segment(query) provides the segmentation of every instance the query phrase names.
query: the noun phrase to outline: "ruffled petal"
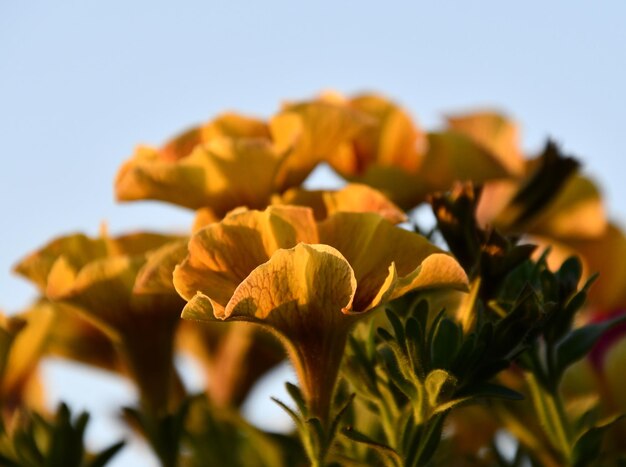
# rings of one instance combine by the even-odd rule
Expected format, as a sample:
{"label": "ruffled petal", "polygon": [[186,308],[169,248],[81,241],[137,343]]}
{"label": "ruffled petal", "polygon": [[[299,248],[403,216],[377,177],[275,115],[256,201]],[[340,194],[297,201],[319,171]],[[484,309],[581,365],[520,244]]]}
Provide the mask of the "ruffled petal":
{"label": "ruffled petal", "polygon": [[192,236],[189,245],[189,255],[174,271],[174,284],[179,294],[187,300],[192,300],[198,291],[211,298],[216,313],[221,313],[237,286],[260,264],[266,262],[277,249],[294,247],[299,242],[314,243],[318,241],[317,230],[312,211],[307,208],[291,206],[272,206],[263,211],[238,211],[226,217],[222,222],[209,225]]}
{"label": "ruffled petal", "polygon": [[311,333],[313,329],[333,329],[342,318],[342,314],[350,311],[356,288],[356,280],[352,269],[344,257],[335,249],[327,245],[310,245],[301,243],[290,249],[280,249],[273,254],[269,261],[257,267],[237,288],[222,315],[216,315],[220,319],[237,318],[259,320],[290,336]]}
{"label": "ruffled petal", "polygon": [[356,184],[349,184],[338,191],[321,190],[311,191],[300,189],[290,189],[281,196],[274,199],[274,204],[286,204],[312,207],[316,221],[320,221],[337,212],[375,212],[395,224],[403,222],[407,220],[405,213],[398,207],[384,196],[381,192],[366,185]]}
{"label": "ruffled petal", "polygon": [[[337,213],[319,225],[321,242],[333,246],[343,254],[355,271],[358,286],[353,306],[356,311],[364,311],[377,305],[397,287],[394,297],[413,289],[445,286],[463,289],[467,286],[467,278],[461,266],[451,257],[445,254],[422,236],[394,226],[376,214]],[[438,255],[429,261],[425,261],[432,255]],[[395,275],[398,279],[392,280]]]}

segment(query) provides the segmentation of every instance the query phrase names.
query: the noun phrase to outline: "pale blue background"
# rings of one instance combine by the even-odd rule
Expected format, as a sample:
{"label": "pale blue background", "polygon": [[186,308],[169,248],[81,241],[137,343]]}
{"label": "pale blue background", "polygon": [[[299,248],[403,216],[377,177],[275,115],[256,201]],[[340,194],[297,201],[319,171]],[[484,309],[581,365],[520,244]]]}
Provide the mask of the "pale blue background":
{"label": "pale blue background", "polygon": [[[487,106],[505,109],[523,124],[524,147],[535,151],[549,134],[584,161],[588,172],[602,182],[613,218],[625,219],[624,136],[626,97],[626,2],[507,2],[499,1],[379,2],[349,1],[283,2],[134,1],[0,0],[0,211],[3,223],[0,245],[0,306],[13,312],[26,305],[33,292],[32,288],[7,272],[17,259],[55,235],[79,229],[94,234],[103,218],[113,233],[136,228],[184,228],[190,220],[190,214],[158,203],[118,205],[113,202],[112,181],[117,168],[139,142],[158,144],[179,130],[230,108],[266,116],[276,110],[282,99],[306,98],[327,87],[342,91],[379,90],[400,101],[429,128],[440,123],[442,113]],[[56,363],[46,366],[45,375],[52,380],[51,403],[61,398],[98,411],[89,436],[96,447],[119,437],[113,421],[101,418],[121,401],[131,401],[124,384],[93,374],[69,370]],[[282,424],[276,409],[259,410],[255,402],[247,410],[255,421]],[[120,456],[115,465],[153,465],[136,450]],[[256,398],[265,401],[268,393],[283,394],[269,382]]]}

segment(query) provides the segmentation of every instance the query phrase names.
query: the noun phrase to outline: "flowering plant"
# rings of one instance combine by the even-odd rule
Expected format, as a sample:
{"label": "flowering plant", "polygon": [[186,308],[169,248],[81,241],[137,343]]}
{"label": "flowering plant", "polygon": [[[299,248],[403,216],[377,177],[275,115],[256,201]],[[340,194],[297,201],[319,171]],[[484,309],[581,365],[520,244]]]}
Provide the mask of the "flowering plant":
{"label": "flowering plant", "polygon": [[[287,104],[267,121],[230,112],[180,134],[158,149],[141,145],[121,167],[114,183],[119,201],[160,200],[196,211],[195,222],[182,234],[141,232],[111,237],[105,230],[96,239],[78,233],[59,237],[18,262],[15,271],[34,283],[41,295],[29,309],[0,321],[0,462],[7,465],[104,466],[125,445],[122,441],[99,453],[88,452],[82,442],[88,414],[74,416],[65,404],[52,414],[42,403],[38,365],[49,356],[59,356],[126,377],[139,391],[136,405],[121,409],[125,421],[144,438],[162,465],[284,466],[563,465],[619,465],[626,460],[623,443],[625,402],[621,388],[626,355],[625,236],[605,215],[599,190],[581,171],[578,162],[549,141],[541,153],[527,159],[518,145],[517,125],[501,114],[485,112],[449,117],[444,130],[426,132],[398,105],[378,95],[343,96],[327,93],[310,101]],[[293,419],[293,433],[277,434],[253,427],[239,411],[258,379],[287,357],[293,366],[298,384],[285,383],[292,402],[274,399]],[[179,351],[195,357],[208,381],[202,394],[191,393],[183,384],[174,360]],[[349,183],[337,190],[306,190],[303,183],[318,164],[327,164]],[[436,222],[430,228],[414,213],[417,206],[429,206]]]}

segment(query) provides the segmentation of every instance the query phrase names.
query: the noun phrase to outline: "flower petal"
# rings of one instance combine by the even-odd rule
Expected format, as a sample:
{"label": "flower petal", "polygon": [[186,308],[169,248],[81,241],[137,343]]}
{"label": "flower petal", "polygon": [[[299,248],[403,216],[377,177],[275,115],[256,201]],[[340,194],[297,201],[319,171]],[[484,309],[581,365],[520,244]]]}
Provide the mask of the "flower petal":
{"label": "flower petal", "polygon": [[186,256],[188,251],[187,247],[188,239],[168,243],[149,254],[146,263],[139,272],[134,287],[134,293],[145,294],[176,293],[173,283],[173,272],[177,264],[183,261]]}
{"label": "flower petal", "polygon": [[[343,254],[355,271],[358,286],[354,302],[354,310],[363,311],[375,306],[397,287],[394,297],[416,288],[421,288],[445,286],[463,289],[467,286],[467,278],[461,266],[451,257],[447,255],[420,235],[396,227],[375,214],[338,213],[319,224],[321,242],[333,246]],[[436,255],[429,262],[425,261],[432,255]],[[389,279],[396,274],[397,280]]]}
{"label": "flower petal", "polygon": [[311,191],[300,189],[291,189],[275,199],[274,204],[287,204],[312,207],[316,220],[322,220],[337,212],[376,212],[393,223],[400,223],[407,220],[405,213],[385,197],[381,192],[366,185],[356,184],[349,184],[340,190],[336,191],[321,190]]}
{"label": "flower petal", "polygon": [[470,181],[479,184],[489,180],[509,177],[510,173],[498,158],[490,151],[477,144],[468,137],[454,132],[445,132],[443,133],[429,133],[428,138],[428,150],[425,155],[424,160],[419,172],[419,178],[423,180],[425,186],[429,192],[449,190],[456,181]]}
{"label": "flower petal", "polygon": [[[62,301],[80,308],[93,320],[97,322],[105,329],[115,335],[122,329],[126,329],[132,314],[131,305],[133,298],[132,293],[137,273],[146,260],[140,257],[115,257],[113,258],[106,258],[91,262],[80,270],[72,282],[63,288],[48,290],[47,296],[54,300]],[[50,285],[60,282],[68,283],[58,280],[54,275],[66,273],[60,268],[55,268],[51,274]]]}
{"label": "flower petal", "polygon": [[234,138],[258,138],[269,139],[269,128],[266,122],[260,119],[232,112],[228,112],[220,115],[203,127],[202,132],[202,141],[207,142],[215,138],[223,137]]}
{"label": "flower petal", "polygon": [[352,269],[344,257],[335,249],[327,245],[310,245],[301,243],[290,249],[280,249],[273,254],[269,261],[257,267],[237,288],[223,313],[215,315],[220,319],[235,318],[261,320],[283,333],[293,336],[302,333],[311,333],[313,329],[332,328],[342,320],[342,314],[350,310],[356,289],[356,280]]}
{"label": "flower petal", "polygon": [[179,294],[187,300],[192,300],[198,291],[212,299],[212,306],[216,307],[216,313],[220,313],[241,281],[246,278],[255,267],[267,261],[278,248],[291,248],[300,242],[313,243],[318,242],[316,225],[311,210],[307,208],[291,206],[272,206],[263,211],[238,211],[226,217],[222,222],[209,225],[192,236],[189,243],[189,256],[174,270],[174,284]]}
{"label": "flower petal", "polygon": [[238,206],[259,207],[265,205],[271,193],[274,175],[281,156],[274,150],[270,141],[262,139],[235,139],[223,137],[214,139],[203,145],[197,146],[189,156],[173,163],[152,158],[136,157],[126,162],[119,172],[116,181],[116,195],[119,200],[126,201],[145,199],[152,199],[164,201],[193,209],[208,207],[220,217],[230,210]]}
{"label": "flower petal", "polygon": [[346,171],[355,164],[352,148],[348,145],[354,136],[369,124],[370,120],[363,114],[345,105],[321,100],[298,104],[289,105],[271,120],[270,125],[272,136],[278,151],[288,152],[281,165],[275,181],[278,192],[301,184],[315,166],[321,162],[327,162],[340,171]]}
{"label": "flower petal", "polygon": [[516,124],[503,115],[496,112],[485,111],[462,115],[451,116],[447,118],[450,128],[471,138],[494,154],[513,176],[523,176],[525,168],[525,161],[520,150],[518,129]]}
{"label": "flower petal", "polygon": [[40,290],[44,291],[48,281],[48,276],[58,258],[62,255],[69,266],[78,269],[92,260],[106,256],[107,252],[106,244],[101,239],[95,240],[88,237],[82,234],[74,234],[55,239],[39,250],[31,254],[15,266],[14,270],[19,274],[27,278],[37,285]]}
{"label": "flower petal", "polygon": [[371,94],[364,94],[351,99],[350,105],[372,118],[376,123],[358,134],[355,140],[354,145],[357,156],[358,166],[354,173],[362,172],[369,164],[374,163],[383,166],[392,166],[399,167],[408,172],[416,172],[421,162],[421,156],[426,146],[425,134],[417,127],[406,111],[391,101],[383,97]]}

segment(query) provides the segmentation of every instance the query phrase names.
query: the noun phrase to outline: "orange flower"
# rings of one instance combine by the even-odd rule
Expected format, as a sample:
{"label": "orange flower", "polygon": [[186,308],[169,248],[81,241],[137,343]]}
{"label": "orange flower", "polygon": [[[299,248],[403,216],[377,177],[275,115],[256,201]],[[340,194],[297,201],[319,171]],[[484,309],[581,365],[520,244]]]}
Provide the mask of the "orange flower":
{"label": "orange flower", "polygon": [[[319,221],[337,212],[372,212],[378,214],[395,224],[408,220],[406,214],[397,206],[389,200],[379,191],[365,185],[357,184],[349,184],[338,190],[308,190],[297,188],[289,189],[281,195],[276,194],[271,197],[271,205],[292,205],[309,207],[313,209],[315,219]],[[215,221],[211,210],[202,209],[197,212],[193,227],[194,232]]]}
{"label": "orange flower", "polygon": [[[333,140],[335,151],[321,149],[305,153],[316,154],[316,162],[327,161],[343,178],[371,186],[379,190],[404,209],[412,208],[424,200],[429,193],[449,189],[455,181],[470,180],[479,183],[492,179],[510,176],[508,171],[490,149],[477,144],[460,132],[452,131],[427,134],[417,127],[405,110],[385,98],[371,94],[365,94],[348,99],[335,95],[325,95],[316,100],[288,108],[290,114],[300,115],[304,133],[319,134],[318,139],[323,141],[325,132],[316,133],[323,121],[328,127],[342,129]],[[303,115],[311,108],[315,108],[317,118],[312,121]],[[359,125],[348,126],[345,122],[358,121]]]}
{"label": "orange flower", "polygon": [[456,261],[419,235],[397,228],[377,215],[369,213],[338,213],[319,223],[315,222],[312,209],[287,206],[272,206],[263,211],[239,211],[195,233],[190,240],[188,257],[174,270],[174,286],[187,302],[182,318],[206,321],[218,319],[248,321],[262,324],[273,331],[285,345],[293,361],[305,396],[315,414],[324,420],[328,414],[329,404],[348,331],[355,320],[366,312],[412,290],[445,287],[466,289],[467,277]]}
{"label": "orange flower", "polygon": [[[191,353],[200,362],[207,377],[207,394],[212,404],[219,406],[238,406],[243,402],[257,380],[271,368],[284,359],[284,354],[274,342],[270,342],[265,335],[245,323],[217,323],[213,322],[197,323],[181,322],[177,336],[177,342],[180,348]],[[175,266],[186,257],[188,240],[172,242],[150,255],[136,280],[134,291],[140,294],[173,294],[177,296],[172,280],[172,276]]]}
{"label": "orange flower", "polygon": [[20,263],[16,268],[18,272],[35,282],[47,297],[69,307],[105,332],[117,348],[129,371],[139,388],[143,402],[149,410],[158,411],[166,409],[171,395],[177,390],[174,386],[177,380],[172,361],[173,341],[178,317],[184,303],[174,294],[138,294],[134,292],[135,280],[146,262],[146,256],[150,250],[158,245],[166,245],[177,237],[152,234],[133,234],[112,239],[107,237],[92,239],[80,234],[56,239]]}
{"label": "orange flower", "polygon": [[160,149],[139,146],[132,158],[121,167],[116,178],[116,195],[119,200],[126,201],[145,199],[161,200],[192,209],[203,209],[212,221],[219,220],[229,211],[240,206],[251,208],[263,208],[268,205],[272,194],[300,184],[323,157],[340,149],[341,145],[362,126],[358,115],[348,118],[324,104],[322,109],[313,106],[297,106],[283,111],[273,118],[269,126],[263,121],[235,114],[225,114],[203,126],[192,129],[176,137]]}

